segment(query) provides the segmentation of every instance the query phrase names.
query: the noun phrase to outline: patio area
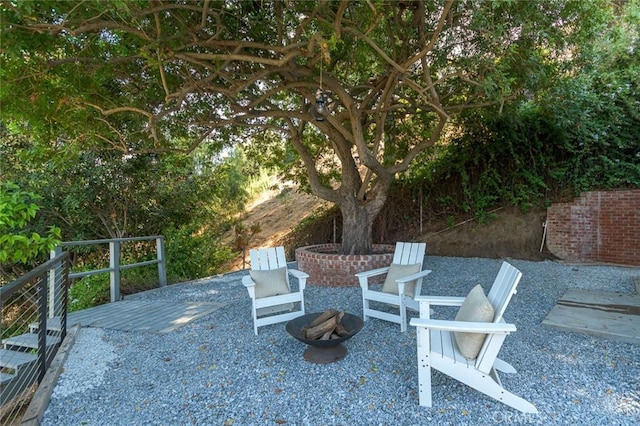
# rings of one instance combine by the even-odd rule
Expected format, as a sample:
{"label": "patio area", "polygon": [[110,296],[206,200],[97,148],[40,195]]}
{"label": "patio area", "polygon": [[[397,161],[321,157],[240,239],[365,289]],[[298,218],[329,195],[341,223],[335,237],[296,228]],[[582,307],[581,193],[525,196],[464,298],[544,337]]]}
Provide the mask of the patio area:
{"label": "patio area", "polygon": [[[554,262],[535,262],[507,259],[524,274],[504,317],[519,329],[506,340],[499,357],[516,367],[518,374],[501,376],[505,387],[533,403],[541,414],[522,414],[437,372],[433,373],[433,408],[419,407],[415,329],[402,334],[397,325],[374,319],[367,321],[363,329],[345,344],[349,353],[343,361],[322,365],[309,363],[303,359],[304,345],[287,334],[284,323],[264,327],[254,336],[249,296],[241,282],[242,272],[180,284],[130,296],[124,300],[163,302],[170,304],[203,303],[221,304],[218,310],[190,321],[168,333],[128,331],[92,327],[80,329],[54,390],[42,423],[46,425],[67,424],[211,424],[238,425],[287,424],[291,425],[344,424],[358,425],[381,424],[423,425],[431,421],[440,424],[565,424],[588,421],[618,425],[636,424],[640,416],[640,346],[611,339],[564,331],[543,325],[543,321],[570,288],[634,294],[639,268],[566,265]],[[478,283],[488,290],[502,259],[426,257],[424,267],[433,271],[424,282],[422,294],[464,295]],[[311,286],[305,292],[307,313],[333,308],[362,315],[360,287],[331,288]],[[435,316],[452,316],[456,313],[442,309]]]}
{"label": "patio area", "polygon": [[[555,327],[562,330],[586,334],[640,345],[640,294],[637,290],[633,294],[614,292],[593,291],[571,288],[566,292],[543,322],[544,325]],[[640,286],[640,278],[635,278],[636,287]]]}

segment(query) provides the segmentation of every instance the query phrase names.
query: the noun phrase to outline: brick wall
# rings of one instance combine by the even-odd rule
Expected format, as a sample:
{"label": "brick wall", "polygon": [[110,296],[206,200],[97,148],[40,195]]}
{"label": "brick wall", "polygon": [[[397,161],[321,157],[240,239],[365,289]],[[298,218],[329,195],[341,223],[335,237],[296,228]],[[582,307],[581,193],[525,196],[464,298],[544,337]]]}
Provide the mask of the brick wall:
{"label": "brick wall", "polygon": [[338,254],[342,247],[337,244],[321,244],[317,245],[297,248],[295,254],[298,269],[311,275],[307,280],[308,284],[313,285],[334,287],[349,286],[357,286],[358,282],[355,273],[369,270],[390,265],[393,258],[394,245],[373,245],[374,252],[379,254],[363,255],[346,255]]}
{"label": "brick wall", "polygon": [[580,262],[599,262],[640,266],[640,190],[623,190],[619,191],[598,191],[584,193],[570,203],[555,203],[547,209],[547,229],[546,244],[551,253],[564,260]]}

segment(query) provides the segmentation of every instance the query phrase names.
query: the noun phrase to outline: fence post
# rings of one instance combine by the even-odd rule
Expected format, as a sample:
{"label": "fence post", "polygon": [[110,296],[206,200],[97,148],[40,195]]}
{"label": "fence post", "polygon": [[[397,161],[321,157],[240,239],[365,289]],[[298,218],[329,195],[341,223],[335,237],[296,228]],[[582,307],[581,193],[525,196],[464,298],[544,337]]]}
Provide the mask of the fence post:
{"label": "fence post", "polygon": [[67,333],[68,303],[69,291],[70,287],[69,276],[69,269],[70,267],[69,262],[70,256],[68,256],[64,259],[60,261],[62,272],[61,295],[61,307],[60,311],[61,327],[61,343],[65,338]]}
{"label": "fence post", "polygon": [[[55,302],[57,297],[60,297],[60,293],[62,290],[59,285],[56,284],[60,282],[60,266],[51,269],[48,274],[49,276],[49,318],[53,318],[55,315]],[[61,254],[62,254],[62,245],[57,245],[54,249],[50,251],[50,259],[52,259]]]}
{"label": "fence post", "polygon": [[38,384],[42,381],[46,373],[47,347],[46,343],[47,331],[47,272],[43,272],[40,276],[36,277],[38,296],[38,325],[37,342],[38,342],[37,356]]}
{"label": "fence post", "polygon": [[167,286],[166,269],[166,262],[164,246],[164,238],[165,237],[161,236],[156,239],[156,244],[158,265],[159,285],[162,286]]}
{"label": "fence post", "polygon": [[109,242],[110,256],[110,301],[113,302],[120,300],[120,242],[117,240]]}

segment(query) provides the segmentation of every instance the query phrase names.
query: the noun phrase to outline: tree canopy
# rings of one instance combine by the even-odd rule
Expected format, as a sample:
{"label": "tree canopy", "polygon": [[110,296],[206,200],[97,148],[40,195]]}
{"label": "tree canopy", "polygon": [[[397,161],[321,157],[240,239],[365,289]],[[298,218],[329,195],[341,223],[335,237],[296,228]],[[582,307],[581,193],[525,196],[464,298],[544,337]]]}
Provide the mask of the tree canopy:
{"label": "tree canopy", "polygon": [[[385,202],[392,181],[421,153],[439,140],[451,117],[463,111],[508,102],[544,87],[575,53],[579,44],[606,24],[607,1],[554,0],[545,2],[461,0],[417,1],[154,1],[66,1],[2,2],[2,83],[0,97],[3,120],[52,148],[74,144],[107,146],[127,156],[172,151],[189,152],[204,143],[218,149],[250,139],[259,142],[267,135],[279,135],[293,148],[313,193],[340,206],[344,222],[342,240],[344,253],[367,253],[372,247],[371,224]],[[318,95],[328,109],[329,115],[317,117]]]}

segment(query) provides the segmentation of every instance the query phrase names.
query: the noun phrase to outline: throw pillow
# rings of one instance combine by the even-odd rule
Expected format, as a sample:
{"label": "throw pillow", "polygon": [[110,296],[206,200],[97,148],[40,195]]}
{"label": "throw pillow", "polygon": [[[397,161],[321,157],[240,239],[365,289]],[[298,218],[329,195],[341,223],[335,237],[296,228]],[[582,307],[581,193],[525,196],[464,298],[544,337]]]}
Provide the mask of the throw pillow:
{"label": "throw pillow", "polygon": [[[485,295],[481,286],[477,285],[471,290],[461,306],[455,318],[456,321],[479,322],[489,322],[493,321],[495,310]],[[487,334],[458,332],[454,332],[456,343],[461,354],[468,359],[475,359],[478,355]]]}
{"label": "throw pillow", "polygon": [[[398,286],[396,282],[397,279],[419,272],[421,269],[421,264],[417,264],[407,265],[391,264],[383,286],[382,291],[387,293],[398,294]],[[416,280],[405,283],[405,294],[413,298],[415,295]]]}
{"label": "throw pillow", "polygon": [[251,270],[250,273],[251,279],[255,282],[256,286],[255,285],[256,298],[261,298],[291,293],[286,278],[287,271],[286,267],[276,269],[268,270]]}

